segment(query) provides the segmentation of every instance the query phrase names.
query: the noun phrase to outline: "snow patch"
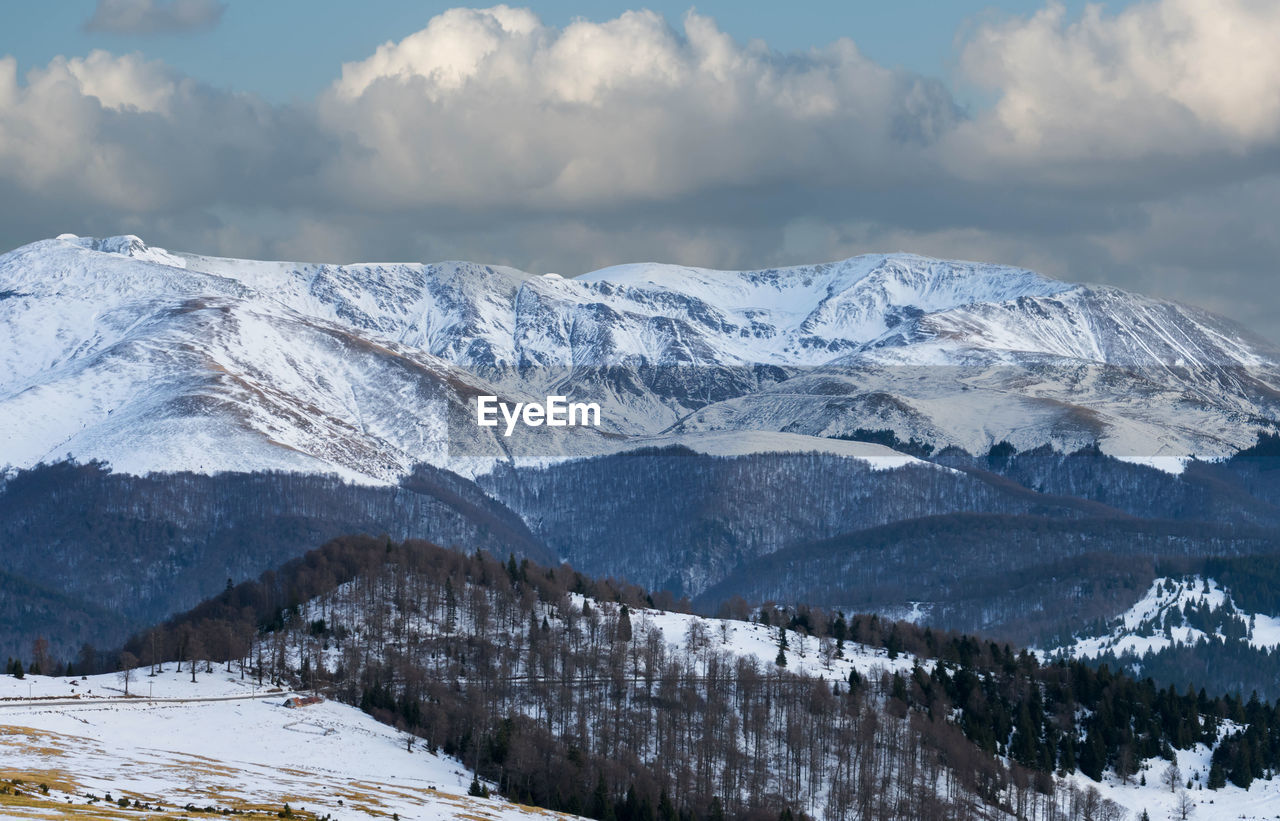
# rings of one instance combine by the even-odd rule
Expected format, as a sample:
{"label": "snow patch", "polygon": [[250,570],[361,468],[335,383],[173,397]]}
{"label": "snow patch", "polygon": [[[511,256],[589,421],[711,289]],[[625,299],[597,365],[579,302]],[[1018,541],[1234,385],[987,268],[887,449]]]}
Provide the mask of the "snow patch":
{"label": "snow patch", "polygon": [[1148,456],[1118,455],[1114,457],[1123,462],[1150,467],[1175,476],[1180,475],[1184,472],[1188,464],[1195,460],[1193,455],[1180,456]]}

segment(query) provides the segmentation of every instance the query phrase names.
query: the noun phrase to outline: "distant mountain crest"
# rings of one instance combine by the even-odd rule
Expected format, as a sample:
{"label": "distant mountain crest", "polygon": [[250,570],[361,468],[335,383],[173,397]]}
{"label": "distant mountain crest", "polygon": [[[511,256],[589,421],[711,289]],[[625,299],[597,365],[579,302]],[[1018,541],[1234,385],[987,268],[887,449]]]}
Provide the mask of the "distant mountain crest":
{"label": "distant mountain crest", "polygon": [[[1130,458],[1221,456],[1250,445],[1280,417],[1280,369],[1268,347],[1203,312],[1113,289],[1061,283],[1024,269],[903,254],[862,256],[826,264],[737,272],[645,263],[617,266],[568,279],[467,262],[335,265],[239,260],[164,251],[131,235],[98,239],[62,235],[0,255],[0,463],[21,467],[66,456],[104,459],[125,471],[286,469],[340,474],[360,481],[391,482],[421,461],[474,473],[519,456],[544,461],[609,452],[667,434],[689,439],[738,429],[834,438],[858,430],[892,430],[898,438],[981,451],[1004,439],[1023,449],[1047,443],[1065,449],[1096,443],[1109,453]],[[559,393],[602,404],[605,429],[543,439],[522,455],[492,434],[463,426],[471,398],[483,392],[521,399]]]}

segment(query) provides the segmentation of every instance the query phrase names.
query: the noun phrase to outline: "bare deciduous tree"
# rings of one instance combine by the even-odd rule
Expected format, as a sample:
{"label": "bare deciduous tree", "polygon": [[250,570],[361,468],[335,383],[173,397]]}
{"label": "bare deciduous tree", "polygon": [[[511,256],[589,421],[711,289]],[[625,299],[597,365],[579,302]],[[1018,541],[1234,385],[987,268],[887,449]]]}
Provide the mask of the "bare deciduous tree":
{"label": "bare deciduous tree", "polygon": [[1180,821],[1186,821],[1194,812],[1196,808],[1195,802],[1187,791],[1180,791],[1175,801],[1174,811]]}
{"label": "bare deciduous tree", "polygon": [[129,695],[129,686],[135,675],[135,669],[139,662],[138,658],[132,653],[128,651],[123,651],[120,655],[118,661],[120,670],[117,675],[123,686],[125,696]]}

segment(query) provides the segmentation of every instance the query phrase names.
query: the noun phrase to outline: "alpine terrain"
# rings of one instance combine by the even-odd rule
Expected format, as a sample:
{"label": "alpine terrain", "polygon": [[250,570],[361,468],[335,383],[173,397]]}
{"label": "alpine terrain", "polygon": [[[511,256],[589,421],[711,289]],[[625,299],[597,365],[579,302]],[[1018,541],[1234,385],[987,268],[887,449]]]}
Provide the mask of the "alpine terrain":
{"label": "alpine terrain", "polygon": [[476,428],[466,403],[481,392],[517,400],[555,393],[602,404],[601,430],[567,429],[546,442],[523,436],[517,455],[555,459],[599,454],[666,436],[681,441],[709,431],[780,431],[827,438],[867,429],[892,431],[898,439],[981,452],[1004,440],[1022,451],[1046,444],[1065,451],[1096,443],[1107,454],[1173,464],[1192,455],[1217,459],[1249,446],[1280,417],[1280,366],[1269,347],[1204,312],[1109,288],[1069,285],[1021,269],[902,255],[871,255],[823,265],[749,272],[713,271],[652,264],[619,266],[570,279],[472,263],[321,265],[220,259],[153,249],[134,236],[87,240],[67,235],[22,247],[0,258],[0,461],[18,469],[67,457],[104,460],[124,472],[285,470],[333,473],[363,482],[393,483],[420,462],[473,474],[513,455],[497,429]]}
{"label": "alpine terrain", "polygon": [[[345,533],[424,539],[624,578],[712,612],[734,599],[789,601],[892,615],[1047,647],[1071,645],[1081,624],[1103,625],[1137,603],[1158,577],[1209,576],[1208,562],[1266,562],[1280,551],[1280,472],[1273,471],[1280,406],[1280,353],[1223,320],[1199,310],[1110,288],[1062,283],[1023,269],[892,253],[795,268],[734,272],[651,264],[622,265],[570,278],[473,263],[329,265],[225,259],[153,248],[134,235],[91,240],[66,234],[0,255],[0,534],[8,553],[0,578],[0,646],[23,654],[37,629],[64,655],[121,642],[128,634]],[[554,394],[600,406],[598,426],[477,426],[477,396],[532,404]],[[1280,602],[1265,600],[1252,612],[1280,617]],[[1245,642],[1240,653],[1270,653]]]}

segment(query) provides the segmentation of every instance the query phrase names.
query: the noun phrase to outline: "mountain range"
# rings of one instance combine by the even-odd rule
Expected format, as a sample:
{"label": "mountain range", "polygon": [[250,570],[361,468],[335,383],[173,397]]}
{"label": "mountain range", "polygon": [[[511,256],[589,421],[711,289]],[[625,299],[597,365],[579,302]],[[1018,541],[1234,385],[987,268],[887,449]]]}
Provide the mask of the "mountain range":
{"label": "mountain range", "polygon": [[[475,477],[501,462],[550,462],[642,446],[698,443],[708,432],[784,432],[818,439],[735,439],[740,449],[828,450],[829,440],[867,430],[890,431],[897,440],[982,453],[1004,440],[1022,451],[1046,444],[1065,452],[1096,443],[1105,453],[1177,469],[1187,457],[1222,458],[1252,444],[1280,418],[1280,358],[1266,343],[1203,311],[1101,286],[1069,285],[1017,268],[904,255],[868,255],[822,265],[740,272],[651,264],[623,265],[571,278],[471,263],[326,265],[225,259],[154,249],[135,236],[89,239],[65,235],[0,255],[0,464],[23,468],[64,458],[99,459],[129,473],[278,470],[330,473],[365,483],[393,484],[422,462]],[[473,424],[475,395],[525,402],[556,393],[602,405],[602,426],[506,437]],[[892,456],[866,445],[866,456]]]}

